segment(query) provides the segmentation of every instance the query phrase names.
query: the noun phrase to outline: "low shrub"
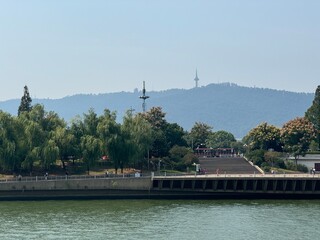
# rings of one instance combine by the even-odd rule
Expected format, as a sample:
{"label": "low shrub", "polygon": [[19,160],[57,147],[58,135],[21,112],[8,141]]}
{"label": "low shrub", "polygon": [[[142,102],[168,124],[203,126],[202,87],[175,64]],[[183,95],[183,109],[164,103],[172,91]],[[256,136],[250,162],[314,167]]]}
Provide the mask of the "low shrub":
{"label": "low shrub", "polygon": [[265,172],[270,172],[271,168],[269,164],[265,162],[264,161],[261,165],[262,170]]}
{"label": "low shrub", "polygon": [[286,164],[286,168],[289,170],[302,172],[306,173],[308,172],[308,168],[304,165],[300,164],[297,164],[297,165],[290,161],[289,160]]}
{"label": "low shrub", "polygon": [[246,156],[249,160],[253,162],[253,164],[258,166],[262,166],[262,165],[264,162],[264,155],[265,151],[263,150],[254,150],[246,154]]}

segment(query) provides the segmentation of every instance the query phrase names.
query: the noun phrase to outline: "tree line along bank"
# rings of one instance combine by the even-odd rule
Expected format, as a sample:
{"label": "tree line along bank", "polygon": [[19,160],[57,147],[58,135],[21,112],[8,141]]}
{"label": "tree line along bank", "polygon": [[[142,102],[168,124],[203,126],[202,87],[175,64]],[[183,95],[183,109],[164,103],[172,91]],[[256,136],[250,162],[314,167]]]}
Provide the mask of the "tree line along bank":
{"label": "tree line along bank", "polygon": [[204,146],[215,148],[233,148],[238,153],[246,153],[250,159],[267,170],[272,166],[282,165],[278,167],[286,168],[279,159],[284,152],[297,156],[305,154],[309,149],[319,150],[319,88],[318,86],[313,104],[307,111],[305,117],[293,119],[280,128],[263,123],[250,131],[242,141],[236,141],[232,133],[224,131],[213,131],[212,127],[204,123],[196,122],[190,131],[186,131],[176,123],[170,123],[166,121],[165,114],[160,107],[153,107],[147,112],[134,114],[129,109],[122,119],[122,123],[118,123],[116,113],[106,109],[99,117],[92,108],[81,116],[77,116],[68,124],[54,112],[47,112],[42,105],[38,104],[31,106],[32,100],[26,85],[16,117],[7,113],[0,111],[0,168],[3,173],[26,174],[31,174],[35,171],[49,171],[55,168],[60,164],[62,169],[67,170],[69,164],[75,162],[79,165],[89,174],[90,170],[98,164],[101,159],[107,159],[109,165],[117,171],[126,168],[157,170],[161,161],[161,166],[169,170],[184,171],[199,161],[193,151],[199,146]]}

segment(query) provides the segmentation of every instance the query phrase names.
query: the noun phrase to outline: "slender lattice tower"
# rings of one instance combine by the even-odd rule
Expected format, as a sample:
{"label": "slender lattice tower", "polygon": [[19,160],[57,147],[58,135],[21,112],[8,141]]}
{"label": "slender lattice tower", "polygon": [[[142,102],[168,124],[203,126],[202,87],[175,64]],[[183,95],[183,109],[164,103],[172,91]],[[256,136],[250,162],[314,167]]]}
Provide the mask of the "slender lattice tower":
{"label": "slender lattice tower", "polygon": [[146,95],[145,82],[144,80],[143,83],[143,89],[142,96],[138,97],[143,100],[142,107],[144,113],[146,109],[146,104],[145,102],[147,98],[148,100],[149,96]]}
{"label": "slender lattice tower", "polygon": [[198,83],[199,79],[197,73],[197,68],[196,71],[196,76],[194,80],[195,82],[195,87],[197,88],[198,87]]}

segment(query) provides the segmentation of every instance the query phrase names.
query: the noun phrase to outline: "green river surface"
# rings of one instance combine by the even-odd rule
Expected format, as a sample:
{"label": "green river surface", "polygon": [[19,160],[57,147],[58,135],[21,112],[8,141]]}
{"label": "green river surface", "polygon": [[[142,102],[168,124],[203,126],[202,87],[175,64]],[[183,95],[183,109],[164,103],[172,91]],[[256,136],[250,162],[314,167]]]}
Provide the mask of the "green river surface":
{"label": "green river surface", "polygon": [[256,239],[320,239],[320,235],[318,231],[320,211],[320,200],[203,200],[199,201],[181,200],[108,200],[70,201],[24,201],[0,202],[0,239],[180,239],[241,239],[245,240]]}

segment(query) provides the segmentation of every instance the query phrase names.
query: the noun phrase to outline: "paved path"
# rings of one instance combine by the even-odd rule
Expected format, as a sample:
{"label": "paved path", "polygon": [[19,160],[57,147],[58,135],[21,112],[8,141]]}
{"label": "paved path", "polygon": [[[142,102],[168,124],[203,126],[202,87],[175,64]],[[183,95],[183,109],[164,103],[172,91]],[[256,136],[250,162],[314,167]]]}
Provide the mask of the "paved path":
{"label": "paved path", "polygon": [[206,172],[210,174],[211,173],[216,173],[218,168],[220,174],[225,174],[223,173],[232,174],[254,174],[252,173],[260,174],[260,173],[257,169],[247,162],[244,158],[236,157],[228,158],[230,157],[218,157],[214,158],[200,158],[200,166],[202,169],[206,169]]}

